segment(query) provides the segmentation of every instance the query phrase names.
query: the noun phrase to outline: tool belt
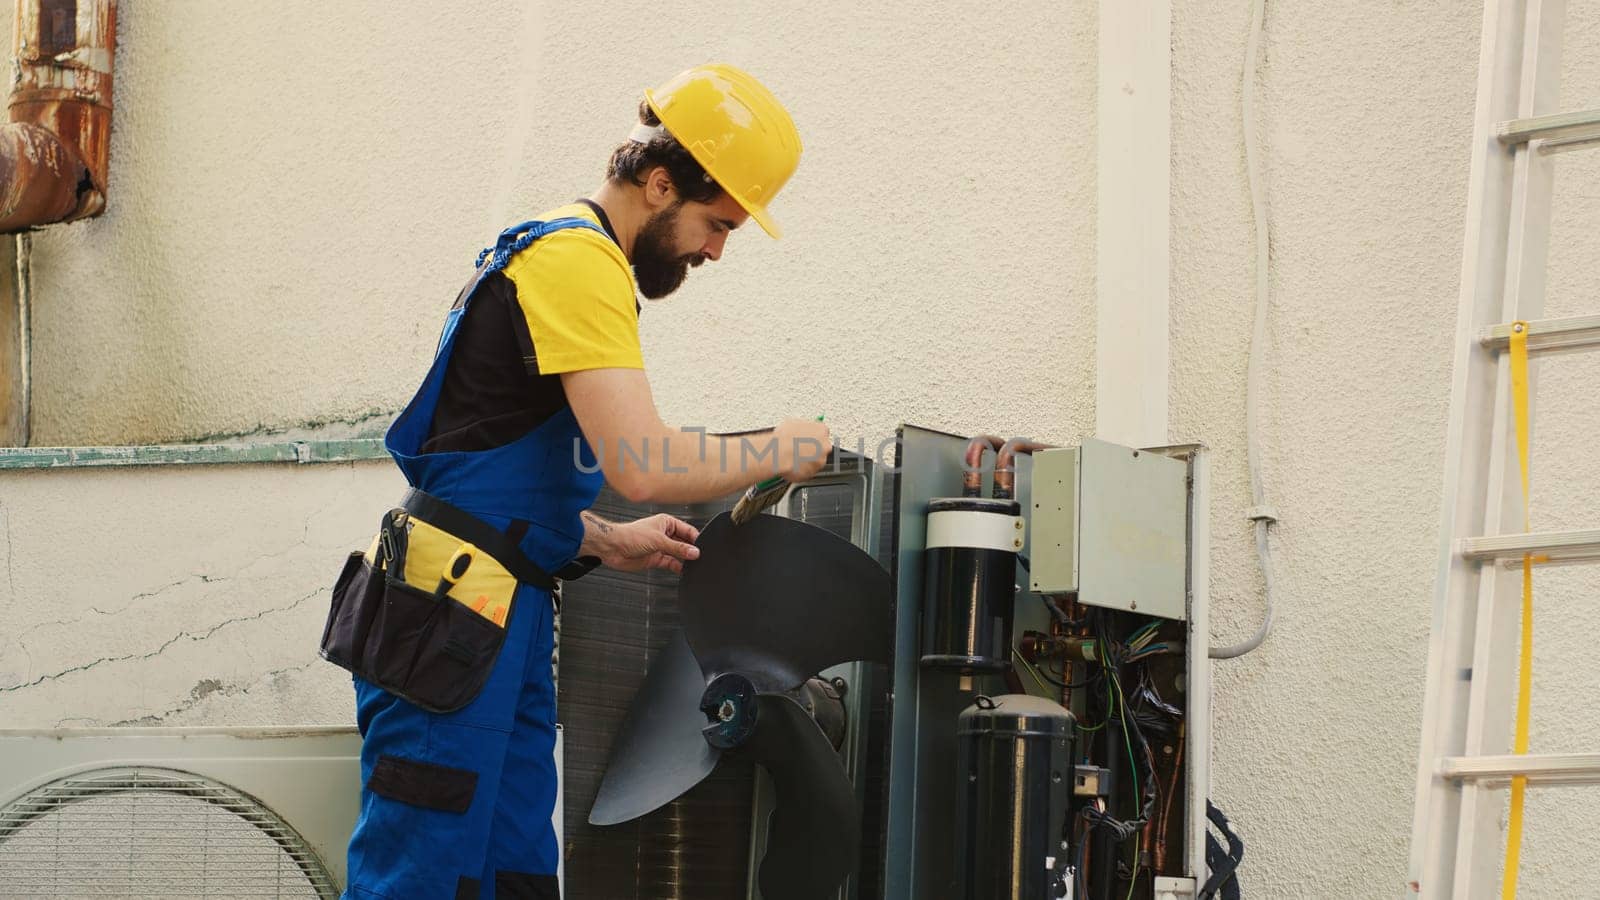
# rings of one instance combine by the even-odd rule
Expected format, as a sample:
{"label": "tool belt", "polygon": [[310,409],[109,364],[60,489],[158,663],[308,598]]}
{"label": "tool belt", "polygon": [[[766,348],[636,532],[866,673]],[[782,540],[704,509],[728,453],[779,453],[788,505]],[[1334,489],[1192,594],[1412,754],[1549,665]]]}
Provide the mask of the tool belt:
{"label": "tool belt", "polygon": [[518,583],[546,589],[559,611],[560,579],[578,578],[599,562],[591,557],[581,558],[553,576],[528,559],[510,536],[480,519],[436,497],[411,488],[399,506],[386,512],[370,549],[350,553],[335,584],[320,647],[320,656],[430,712],[450,713],[472,703],[487,681],[505,639]]}

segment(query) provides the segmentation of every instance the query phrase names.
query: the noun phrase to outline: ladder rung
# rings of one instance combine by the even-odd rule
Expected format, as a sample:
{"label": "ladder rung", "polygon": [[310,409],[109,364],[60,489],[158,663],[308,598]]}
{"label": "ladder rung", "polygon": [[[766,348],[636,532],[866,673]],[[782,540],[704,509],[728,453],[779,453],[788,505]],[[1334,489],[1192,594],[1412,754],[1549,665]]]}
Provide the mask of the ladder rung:
{"label": "ladder rung", "polygon": [[[1530,352],[1600,348],[1600,315],[1591,315],[1530,321],[1528,325],[1528,347]],[[1512,325],[1507,323],[1491,326],[1480,338],[1480,343],[1491,350],[1503,351],[1508,348]]]}
{"label": "ladder rung", "polygon": [[1467,757],[1446,757],[1441,760],[1440,774],[1447,779],[1469,781],[1490,785],[1508,783],[1514,775],[1526,775],[1530,784],[1565,785],[1600,784],[1600,754],[1585,753],[1577,754],[1510,755]]}
{"label": "ladder rung", "polygon": [[1499,123],[1496,128],[1496,135],[1501,142],[1507,144],[1521,144],[1536,140],[1567,141],[1600,139],[1600,108],[1513,120]]}
{"label": "ladder rung", "polygon": [[1515,534],[1466,538],[1461,541],[1459,547],[1461,555],[1467,559],[1480,561],[1519,558],[1526,553],[1546,556],[1553,560],[1577,560],[1600,559],[1600,530],[1569,531]]}

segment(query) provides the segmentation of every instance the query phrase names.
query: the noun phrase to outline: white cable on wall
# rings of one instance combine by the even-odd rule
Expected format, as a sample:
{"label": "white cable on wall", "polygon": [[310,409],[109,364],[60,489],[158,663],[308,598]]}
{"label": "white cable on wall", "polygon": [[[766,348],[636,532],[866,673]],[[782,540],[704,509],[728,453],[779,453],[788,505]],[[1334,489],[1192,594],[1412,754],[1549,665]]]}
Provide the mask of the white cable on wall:
{"label": "white cable on wall", "polygon": [[1254,112],[1255,85],[1264,15],[1265,0],[1255,0],[1243,71],[1241,101],[1248,186],[1251,197],[1256,241],[1256,305],[1247,372],[1246,425],[1246,449],[1253,505],[1248,517],[1254,524],[1257,552],[1263,576],[1265,610],[1260,626],[1250,638],[1235,644],[1210,649],[1209,656],[1214,659],[1228,659],[1241,656],[1259,647],[1272,629],[1275,601],[1275,580],[1268,531],[1276,516],[1265,500],[1261,472],[1259,439],[1257,426],[1260,382],[1266,336],[1269,293],[1269,249],[1266,202],[1262,191]]}

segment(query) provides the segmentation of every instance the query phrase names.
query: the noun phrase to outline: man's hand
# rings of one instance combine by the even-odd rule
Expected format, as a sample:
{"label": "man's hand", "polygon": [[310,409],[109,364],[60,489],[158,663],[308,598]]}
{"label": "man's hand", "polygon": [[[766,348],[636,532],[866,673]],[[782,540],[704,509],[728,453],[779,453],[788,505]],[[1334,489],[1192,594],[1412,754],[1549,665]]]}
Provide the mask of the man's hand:
{"label": "man's hand", "polygon": [[683,561],[697,559],[700,550],[692,543],[698,539],[699,531],[684,521],[663,513],[627,523],[612,523],[586,511],[581,514],[585,525],[585,535],[579,554],[599,557],[602,565],[622,571],[640,571],[656,567],[681,574]]}
{"label": "man's hand", "polygon": [[789,483],[798,483],[810,480],[826,463],[832,439],[829,427],[821,421],[791,418],[782,421],[773,429],[773,437],[777,444],[777,456],[780,473]]}

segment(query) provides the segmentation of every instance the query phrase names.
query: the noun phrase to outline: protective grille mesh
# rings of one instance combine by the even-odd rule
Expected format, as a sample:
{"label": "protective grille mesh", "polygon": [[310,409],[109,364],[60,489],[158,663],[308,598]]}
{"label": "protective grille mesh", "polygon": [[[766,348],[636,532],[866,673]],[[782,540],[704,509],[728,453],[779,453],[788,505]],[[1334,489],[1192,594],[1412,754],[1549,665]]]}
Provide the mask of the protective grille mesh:
{"label": "protective grille mesh", "polygon": [[333,898],[339,893],[328,872],[299,834],[258,802],[218,782],[183,772],[143,767],[104,769],[63,779],[36,789],[0,810],[0,898],[108,897]]}

